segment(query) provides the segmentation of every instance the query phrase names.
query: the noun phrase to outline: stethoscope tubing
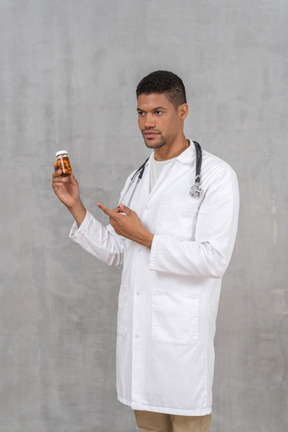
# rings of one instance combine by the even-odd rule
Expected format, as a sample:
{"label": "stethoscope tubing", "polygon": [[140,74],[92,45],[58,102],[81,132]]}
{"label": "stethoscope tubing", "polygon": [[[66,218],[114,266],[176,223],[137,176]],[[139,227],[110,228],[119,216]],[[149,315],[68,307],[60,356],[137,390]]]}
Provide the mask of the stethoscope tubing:
{"label": "stethoscope tubing", "polygon": [[[199,143],[195,141],[193,141],[195,147],[196,155],[196,164],[195,181],[190,191],[190,195],[195,198],[199,198],[203,192],[200,186],[201,180],[202,155],[202,149]],[[126,197],[136,178],[137,177],[137,180],[131,195],[126,205],[129,207],[132,201],[134,195],[139,183],[143,176],[146,165],[150,157],[148,157],[145,161],[135,172],[131,178],[130,182],[122,198],[123,202],[125,197]],[[138,173],[138,178],[137,175]]]}

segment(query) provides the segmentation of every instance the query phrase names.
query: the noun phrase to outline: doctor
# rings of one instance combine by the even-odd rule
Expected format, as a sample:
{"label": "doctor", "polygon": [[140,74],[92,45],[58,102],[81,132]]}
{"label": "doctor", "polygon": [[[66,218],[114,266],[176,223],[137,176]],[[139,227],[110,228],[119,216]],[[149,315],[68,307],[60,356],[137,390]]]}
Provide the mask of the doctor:
{"label": "doctor", "polygon": [[117,385],[118,399],[132,408],[140,431],[169,432],[208,432],[211,421],[214,360],[214,340],[216,320],[222,278],[230,261],[237,231],[239,200],[237,179],[233,170],[227,163],[205,151],[202,155],[201,188],[203,192],[198,198],[191,196],[190,191],[195,179],[196,154],[193,142],[186,138],[183,131],[184,121],[189,113],[183,81],[173,73],[165,71],[156,71],[143,78],[137,86],[137,107],[139,127],[147,147],[153,150],[146,164],[141,180],[132,184],[130,175],[121,193],[119,206],[111,210],[102,203],[97,203],[98,207],[109,216],[109,225],[105,228],[86,209],[81,201],[78,184],[74,176],[61,178],[61,171],[55,167],[52,186],[56,195],[64,203],[75,219],[69,236],[97,258],[111,266],[123,264],[123,269],[118,304],[117,335]]}

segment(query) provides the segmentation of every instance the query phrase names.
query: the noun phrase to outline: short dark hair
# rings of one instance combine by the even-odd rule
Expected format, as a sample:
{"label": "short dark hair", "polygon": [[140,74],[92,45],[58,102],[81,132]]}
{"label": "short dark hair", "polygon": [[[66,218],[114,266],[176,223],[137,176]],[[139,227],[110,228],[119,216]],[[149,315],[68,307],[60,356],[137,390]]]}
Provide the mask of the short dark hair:
{"label": "short dark hair", "polygon": [[176,108],[180,105],[186,103],[186,93],[184,85],[181,79],[177,75],[173,73],[168,71],[159,70],[149,74],[142,79],[139,83],[137,87],[136,92],[137,98],[142,94],[148,95],[154,93],[161,94],[165,94],[169,100]]}

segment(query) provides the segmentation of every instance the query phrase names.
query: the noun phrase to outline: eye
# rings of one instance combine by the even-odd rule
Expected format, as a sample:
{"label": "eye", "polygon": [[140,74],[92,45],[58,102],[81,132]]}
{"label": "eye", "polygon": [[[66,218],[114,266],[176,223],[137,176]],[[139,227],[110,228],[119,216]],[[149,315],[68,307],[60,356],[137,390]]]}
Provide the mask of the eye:
{"label": "eye", "polygon": [[164,113],[162,111],[158,110],[154,112],[156,113],[154,114],[158,115],[162,115]]}
{"label": "eye", "polygon": [[145,113],[142,111],[136,111],[138,112],[138,116],[141,117],[143,117]]}

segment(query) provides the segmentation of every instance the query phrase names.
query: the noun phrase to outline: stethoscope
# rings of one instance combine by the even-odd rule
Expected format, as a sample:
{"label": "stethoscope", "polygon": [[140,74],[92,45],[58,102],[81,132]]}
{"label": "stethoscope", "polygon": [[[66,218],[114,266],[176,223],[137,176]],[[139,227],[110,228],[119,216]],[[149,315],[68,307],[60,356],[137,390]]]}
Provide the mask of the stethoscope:
{"label": "stethoscope", "polygon": [[[202,154],[202,149],[199,143],[195,141],[193,141],[195,147],[196,155],[196,167],[195,180],[190,190],[190,196],[194,198],[199,198],[203,192],[200,186],[201,180],[201,176]],[[137,179],[135,186],[127,204],[126,204],[128,208],[131,202],[139,183],[143,176],[144,171],[147,163],[150,157],[148,157],[145,161],[136,171],[131,178],[130,182],[122,198],[122,202],[126,196],[131,188],[137,176]],[[137,175],[138,173],[138,178]]]}

